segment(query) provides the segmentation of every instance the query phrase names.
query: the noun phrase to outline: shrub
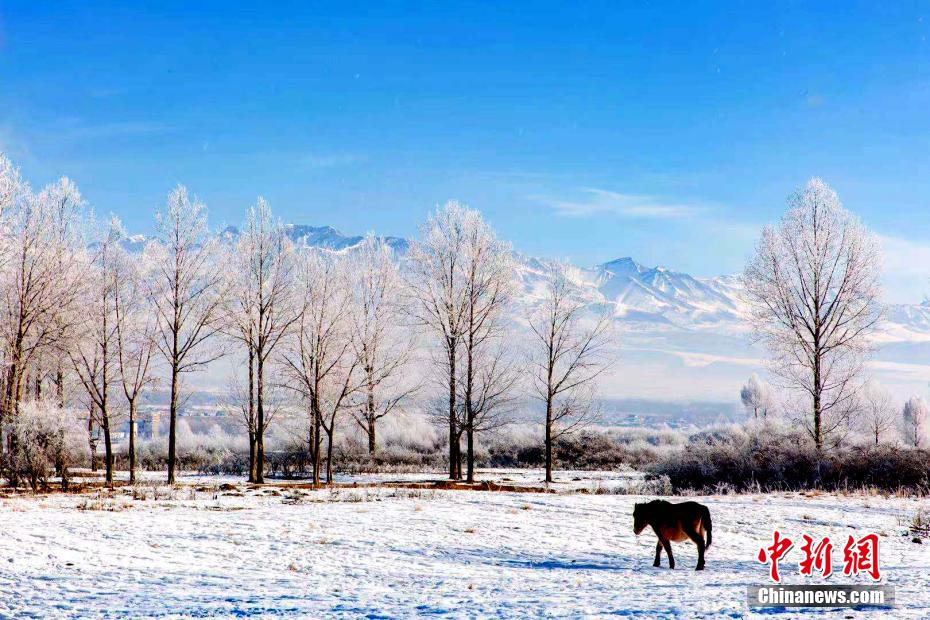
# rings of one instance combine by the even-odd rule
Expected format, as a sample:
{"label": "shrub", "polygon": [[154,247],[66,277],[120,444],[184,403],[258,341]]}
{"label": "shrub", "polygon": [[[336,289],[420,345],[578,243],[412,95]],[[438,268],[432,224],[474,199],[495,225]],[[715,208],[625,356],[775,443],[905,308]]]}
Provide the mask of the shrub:
{"label": "shrub", "polygon": [[715,491],[723,481],[736,492],[782,490],[821,489],[828,490],[874,488],[890,491],[904,490],[920,493],[927,493],[930,455],[927,451],[890,445],[845,446],[818,453],[813,443],[806,434],[770,422],[695,434],[686,446],[669,453],[647,468],[652,474],[668,476],[675,491]]}
{"label": "shrub", "polygon": [[57,470],[61,474],[63,486],[67,486],[67,468],[72,463],[86,458],[89,450],[86,428],[78,419],[74,411],[60,408],[47,401],[23,402],[9,427],[12,449],[8,455],[8,475],[11,482],[26,481],[34,491],[47,486],[49,472]]}

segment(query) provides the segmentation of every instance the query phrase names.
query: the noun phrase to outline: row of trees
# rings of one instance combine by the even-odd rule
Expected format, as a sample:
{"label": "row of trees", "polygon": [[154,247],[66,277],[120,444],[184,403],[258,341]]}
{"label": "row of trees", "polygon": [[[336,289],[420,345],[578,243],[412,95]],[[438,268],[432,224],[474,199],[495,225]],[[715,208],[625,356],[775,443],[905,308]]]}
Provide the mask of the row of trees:
{"label": "row of trees", "polygon": [[[114,217],[98,230],[76,186],[66,177],[35,193],[8,159],[0,157],[0,279],[3,373],[0,379],[0,420],[8,477],[17,479],[11,462],[24,431],[18,421],[24,403],[53,400],[63,420],[66,411],[84,407],[89,427],[103,431],[107,481],[113,481],[113,425],[118,412],[128,415],[130,478],[134,478],[134,424],[139,400],[160,380],[168,390],[168,481],[175,482],[177,462],[177,417],[183,405],[184,377],[230,354],[244,361],[234,389],[250,445],[249,480],[263,483],[265,433],[276,414],[302,412],[314,483],[332,479],[333,439],[344,420],[352,420],[367,435],[370,452],[376,451],[378,421],[419,398],[448,431],[449,477],[475,480],[475,436],[505,422],[509,413],[527,394],[538,400],[545,429],[546,479],[551,481],[554,440],[592,418],[597,381],[609,364],[611,318],[608,306],[600,314],[576,296],[567,268],[556,268],[539,300],[517,325],[514,301],[515,271],[510,247],[497,237],[478,212],[453,202],[435,210],[403,257],[374,235],[343,253],[296,246],[261,197],[247,213],[242,231],[228,240],[209,231],[205,206],[181,187],[174,189],[156,218],[156,235],[138,255],[128,252],[126,232]],[[822,181],[815,179],[793,197],[779,226],[765,228],[755,254],[744,273],[745,297],[755,336],[770,349],[772,373],[793,397],[786,408],[810,413],[802,418],[818,448],[855,414],[883,425],[886,406],[877,390],[862,390],[864,360],[881,317],[879,256],[874,240]],[[740,395],[756,416],[764,417],[772,406],[771,391],[754,377]],[[907,419],[919,422],[926,417],[918,403],[908,403]],[[61,459],[55,465],[66,480],[67,464]]]}
{"label": "row of trees", "polygon": [[[370,235],[358,246],[342,253],[296,246],[261,197],[249,211],[238,236],[228,240],[209,231],[205,206],[181,186],[172,191],[156,219],[156,235],[139,254],[127,251],[128,238],[115,217],[99,228],[75,185],[66,178],[34,193],[10,161],[0,156],[2,351],[4,366],[0,412],[7,477],[17,480],[11,460],[24,436],[21,412],[30,403],[48,403],[50,387],[61,423],[60,436],[78,406],[87,412],[88,428],[102,430],[107,482],[113,482],[114,456],[112,434],[117,416],[128,418],[130,480],[135,478],[135,425],[138,403],[159,382],[168,391],[168,482],[176,480],[178,415],[183,406],[185,377],[228,355],[242,360],[230,392],[243,421],[250,448],[249,480],[260,483],[264,478],[264,437],[276,414],[303,415],[314,483],[332,477],[333,438],[343,420],[352,420],[367,435],[370,452],[377,450],[377,421],[408,405],[416,391],[448,428],[450,478],[474,480],[475,435],[505,422],[509,411],[529,392],[545,411],[547,480],[552,480],[552,445],[559,435],[572,430],[592,416],[596,381],[608,364],[609,315],[592,313],[575,297],[564,269],[559,269],[521,329],[513,320],[514,271],[510,246],[499,240],[478,212],[453,202],[432,214],[405,256],[397,256],[383,240]],[[515,332],[531,333],[531,345],[516,347]],[[67,464],[62,457],[55,465],[66,481]]]}
{"label": "row of trees", "polygon": [[[826,443],[835,443],[844,440],[850,433],[859,432],[875,444],[900,438],[914,447],[925,447],[930,439],[930,409],[920,396],[912,396],[901,406],[897,405],[891,392],[874,381],[868,381],[859,387],[849,407],[831,414],[829,430],[824,436]],[[757,420],[777,416],[796,420],[810,432],[812,428],[802,404],[790,399],[786,402],[779,401],[771,385],[753,374],[740,390],[741,401],[749,417]]]}

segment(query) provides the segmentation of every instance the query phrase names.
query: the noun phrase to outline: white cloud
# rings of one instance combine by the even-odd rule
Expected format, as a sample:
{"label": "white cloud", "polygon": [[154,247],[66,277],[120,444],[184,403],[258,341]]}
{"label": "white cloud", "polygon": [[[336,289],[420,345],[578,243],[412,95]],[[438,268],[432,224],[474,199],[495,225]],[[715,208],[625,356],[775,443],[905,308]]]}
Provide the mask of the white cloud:
{"label": "white cloud", "polygon": [[682,219],[699,214],[703,209],[696,206],[664,201],[654,196],[626,194],[595,188],[585,188],[584,198],[576,201],[566,200],[542,199],[559,215],[570,217],[582,217],[600,214],[613,214],[623,217],[645,219]]}

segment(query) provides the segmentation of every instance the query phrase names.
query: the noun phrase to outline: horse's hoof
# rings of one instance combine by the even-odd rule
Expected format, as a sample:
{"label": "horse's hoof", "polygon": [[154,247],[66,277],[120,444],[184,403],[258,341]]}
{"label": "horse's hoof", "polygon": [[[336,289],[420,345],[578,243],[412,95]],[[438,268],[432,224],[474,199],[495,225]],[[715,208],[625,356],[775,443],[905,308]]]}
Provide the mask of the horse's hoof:
{"label": "horse's hoof", "polygon": [[659,562],[655,562],[653,565],[653,567],[660,567],[660,563]]}
{"label": "horse's hoof", "polygon": [[700,570],[704,570],[704,565],[698,565],[695,570],[700,571]]}

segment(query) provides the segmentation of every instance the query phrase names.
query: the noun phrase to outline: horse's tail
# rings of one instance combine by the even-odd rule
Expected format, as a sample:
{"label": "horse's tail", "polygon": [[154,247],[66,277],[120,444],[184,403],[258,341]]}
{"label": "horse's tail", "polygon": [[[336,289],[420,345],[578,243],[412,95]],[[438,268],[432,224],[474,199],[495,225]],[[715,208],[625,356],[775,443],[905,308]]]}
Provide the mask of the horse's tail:
{"label": "horse's tail", "polygon": [[706,535],[706,547],[710,548],[712,540],[712,523],[709,509],[705,506],[702,506],[703,512],[702,516],[702,520],[704,527]]}

